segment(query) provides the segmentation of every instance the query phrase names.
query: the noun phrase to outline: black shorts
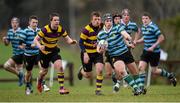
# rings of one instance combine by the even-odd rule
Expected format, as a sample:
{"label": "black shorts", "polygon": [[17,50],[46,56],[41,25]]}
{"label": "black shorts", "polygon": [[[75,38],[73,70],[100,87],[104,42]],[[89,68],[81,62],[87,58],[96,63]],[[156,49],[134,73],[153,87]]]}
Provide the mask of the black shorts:
{"label": "black shorts", "polygon": [[25,58],[24,62],[25,61],[26,70],[29,71],[31,71],[32,70],[34,65],[37,64],[38,60],[38,55],[28,56],[25,55],[24,58]]}
{"label": "black shorts", "polygon": [[134,62],[134,59],[130,51],[128,49],[128,51],[121,55],[117,56],[115,56],[111,57],[111,60],[113,64],[117,61],[120,60],[122,60],[125,64],[129,64]]}
{"label": "black shorts", "polygon": [[113,63],[112,63],[110,55],[109,54],[107,50],[105,53],[105,61],[106,63],[110,63],[110,64],[114,69]]}
{"label": "black shorts", "polygon": [[23,59],[23,54],[19,54],[21,55],[15,55],[11,57],[15,62],[17,64],[23,64],[24,58]]}
{"label": "black shorts", "polygon": [[61,61],[61,56],[58,54],[60,51],[59,47],[58,49],[48,54],[45,54],[40,51],[39,55],[39,59],[40,63],[43,68],[48,68],[49,66],[50,61],[54,63],[55,61],[60,59]]}
{"label": "black shorts", "polygon": [[84,54],[85,53],[81,52],[81,60],[83,67],[84,71],[87,72],[91,72],[92,70],[92,65],[98,63],[103,63],[103,54],[95,53],[88,53],[90,59],[88,63],[86,65],[83,61],[85,60],[83,60],[84,56]]}
{"label": "black shorts", "polygon": [[156,53],[152,52],[149,52],[144,50],[141,56],[141,61],[146,61],[144,62],[149,63],[150,61],[150,65],[154,67],[158,66],[160,58],[160,52]]}

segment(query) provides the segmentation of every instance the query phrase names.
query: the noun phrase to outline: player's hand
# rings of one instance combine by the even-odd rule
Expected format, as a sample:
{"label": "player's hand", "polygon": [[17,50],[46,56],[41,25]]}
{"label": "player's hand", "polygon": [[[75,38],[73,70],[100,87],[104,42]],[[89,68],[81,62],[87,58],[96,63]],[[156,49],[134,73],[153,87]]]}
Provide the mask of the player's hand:
{"label": "player's hand", "polygon": [[25,49],[25,46],[27,45],[23,44],[21,45],[19,45],[20,50],[21,49]]}
{"label": "player's hand", "polygon": [[127,36],[127,38],[124,38],[128,41],[132,41],[132,37],[131,36]]}
{"label": "player's hand", "polygon": [[147,51],[152,52],[154,51],[154,47],[152,45],[151,47],[147,49]]}
{"label": "player's hand", "polygon": [[3,41],[5,45],[8,45],[9,43],[9,41],[8,41],[6,36],[2,38]]}
{"label": "player's hand", "polygon": [[136,46],[137,42],[137,40],[134,40],[133,43],[134,46]]}
{"label": "player's hand", "polygon": [[104,47],[105,48],[97,46],[97,52],[102,54],[103,53],[106,51],[106,48]]}
{"label": "player's hand", "polygon": [[7,40],[7,37],[3,37],[2,40],[5,41]]}
{"label": "player's hand", "polygon": [[132,44],[128,44],[128,47],[133,48],[134,50],[135,46],[135,45],[131,43]]}
{"label": "player's hand", "polygon": [[31,47],[34,48],[36,47],[36,44],[33,43],[32,45],[31,43]]}
{"label": "player's hand", "polygon": [[84,58],[84,63],[87,64],[88,63],[90,59],[87,53],[85,51],[84,55],[83,60]]}
{"label": "player's hand", "polygon": [[40,45],[39,48],[42,52],[43,51],[45,50],[45,46],[44,45]]}
{"label": "player's hand", "polygon": [[129,40],[128,40],[126,44],[127,44],[127,46],[131,48],[135,48],[135,46],[133,42]]}
{"label": "player's hand", "polygon": [[77,44],[77,41],[75,40],[71,40],[73,41],[69,44]]}

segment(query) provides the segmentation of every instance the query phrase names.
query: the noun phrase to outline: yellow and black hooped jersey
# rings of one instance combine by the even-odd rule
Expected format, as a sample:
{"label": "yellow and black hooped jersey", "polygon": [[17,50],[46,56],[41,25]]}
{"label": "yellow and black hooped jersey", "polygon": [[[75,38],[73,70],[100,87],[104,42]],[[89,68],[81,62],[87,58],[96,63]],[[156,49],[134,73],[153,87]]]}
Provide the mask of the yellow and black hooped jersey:
{"label": "yellow and black hooped jersey", "polygon": [[50,25],[47,25],[43,27],[40,31],[39,33],[38,31],[38,36],[42,37],[41,38],[40,43],[45,46],[45,50],[40,52],[43,52],[45,54],[51,53],[56,47],[57,49],[57,43],[59,39],[59,37],[64,36],[62,37],[66,37],[67,35],[67,33],[65,29],[60,25],[59,25],[57,30],[52,30],[50,27]]}
{"label": "yellow and black hooped jersey", "polygon": [[92,53],[96,53],[98,51],[96,50],[97,44],[97,35],[100,29],[100,27],[95,27],[91,24],[90,24],[86,26],[82,29],[80,36],[80,39],[79,44],[82,52]]}

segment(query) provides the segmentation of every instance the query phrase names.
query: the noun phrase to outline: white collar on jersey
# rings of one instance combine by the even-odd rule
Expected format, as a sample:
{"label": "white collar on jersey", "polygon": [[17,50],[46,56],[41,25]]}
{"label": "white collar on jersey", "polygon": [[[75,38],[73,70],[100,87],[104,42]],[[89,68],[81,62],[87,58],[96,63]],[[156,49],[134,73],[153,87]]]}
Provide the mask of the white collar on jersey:
{"label": "white collar on jersey", "polygon": [[33,29],[29,26],[28,25],[28,29],[32,30],[33,32],[37,32],[38,29],[37,26],[35,30]]}
{"label": "white collar on jersey", "polygon": [[12,29],[13,31],[13,33],[15,33],[21,29],[19,26],[16,30]]}
{"label": "white collar on jersey", "polygon": [[129,25],[130,21],[129,20],[128,24],[126,24],[121,18],[121,23],[125,25],[128,25]]}
{"label": "white collar on jersey", "polygon": [[144,25],[142,26],[146,27],[152,24],[152,20],[148,25]]}
{"label": "white collar on jersey", "polygon": [[113,26],[111,26],[111,27],[108,31],[104,25],[103,30],[106,32],[104,33],[109,33],[111,30]]}

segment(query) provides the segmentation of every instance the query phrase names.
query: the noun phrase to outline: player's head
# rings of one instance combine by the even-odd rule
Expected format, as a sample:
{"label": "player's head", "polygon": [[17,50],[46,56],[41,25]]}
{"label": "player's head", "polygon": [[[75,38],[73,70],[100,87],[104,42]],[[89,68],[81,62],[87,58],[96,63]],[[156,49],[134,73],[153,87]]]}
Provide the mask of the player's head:
{"label": "player's head", "polygon": [[32,29],[36,29],[38,25],[38,17],[34,15],[33,15],[29,17],[29,25]]}
{"label": "player's head", "polygon": [[92,25],[96,27],[100,26],[101,22],[101,16],[100,12],[97,12],[95,11],[91,13],[91,21]]}
{"label": "player's head", "polygon": [[11,20],[11,25],[13,29],[17,29],[19,27],[20,19],[16,17],[13,17]]}
{"label": "player's head", "polygon": [[122,16],[118,13],[117,12],[113,14],[113,23],[116,24],[120,24],[120,23]]}
{"label": "player's head", "polygon": [[53,28],[58,28],[60,21],[59,14],[57,13],[52,13],[52,15],[51,13],[49,17],[50,19],[50,23]]}
{"label": "player's head", "polygon": [[130,10],[128,9],[123,9],[121,13],[122,17],[122,20],[125,22],[129,22],[130,18]]}
{"label": "player's head", "polygon": [[147,26],[151,21],[151,16],[148,12],[144,12],[142,16],[142,19],[143,25]]}
{"label": "player's head", "polygon": [[107,13],[103,15],[103,22],[106,28],[110,29],[112,27],[113,23],[113,19],[111,14],[109,13]]}

